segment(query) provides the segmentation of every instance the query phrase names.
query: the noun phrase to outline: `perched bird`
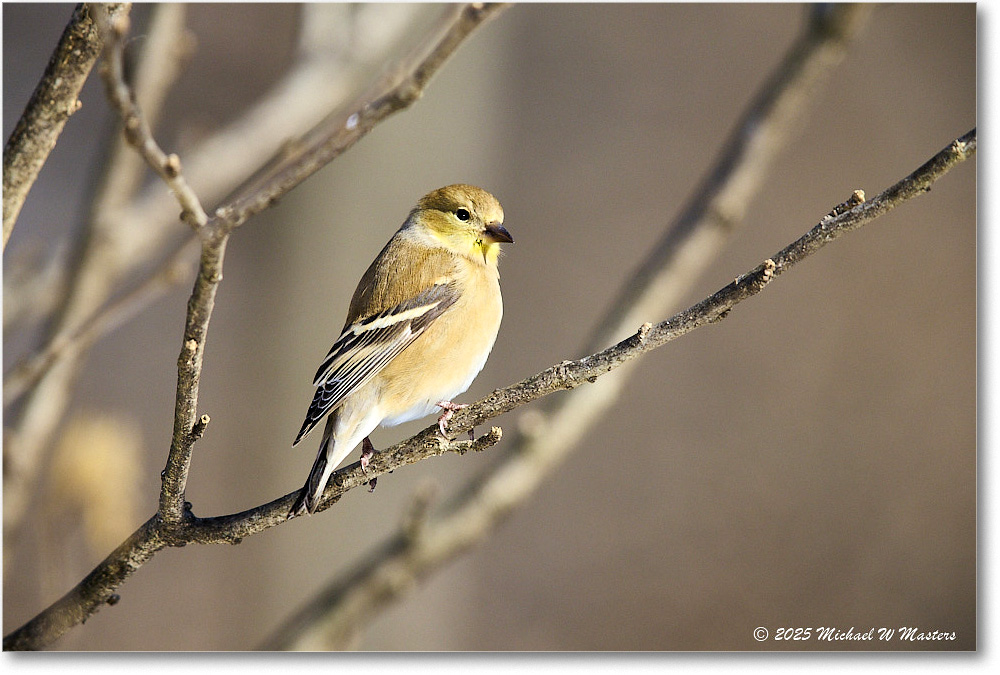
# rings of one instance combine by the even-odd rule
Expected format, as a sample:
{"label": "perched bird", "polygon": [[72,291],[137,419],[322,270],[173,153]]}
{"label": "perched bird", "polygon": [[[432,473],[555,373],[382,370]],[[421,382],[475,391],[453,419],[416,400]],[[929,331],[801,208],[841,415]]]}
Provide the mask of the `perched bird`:
{"label": "perched bird", "polygon": [[293,447],[329,413],[318,453],[308,478],[287,517],[315,512],[330,475],[359,442],[363,441],[362,466],[366,467],[373,450],[368,437],[378,425],[391,426],[422,417],[441,407],[439,426],[443,434],[453,411],[461,407],[450,400],[467,389],[483,367],[495,341],[503,313],[498,267],[500,244],[514,241],[503,225],[503,211],[496,197],[477,187],[460,184],[439,188],[423,197],[364,274],[352,298],[343,330],[320,366],[313,381],[317,389]]}

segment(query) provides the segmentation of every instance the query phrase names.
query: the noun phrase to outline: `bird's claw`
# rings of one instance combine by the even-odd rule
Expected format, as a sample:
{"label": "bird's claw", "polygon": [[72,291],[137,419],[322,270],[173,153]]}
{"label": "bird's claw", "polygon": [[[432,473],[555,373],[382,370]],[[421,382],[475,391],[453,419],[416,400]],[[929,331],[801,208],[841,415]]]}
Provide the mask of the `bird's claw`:
{"label": "bird's claw", "polygon": [[367,474],[368,466],[370,465],[371,459],[374,455],[374,449],[373,445],[367,436],[363,441],[362,446],[362,450],[360,458],[361,469]]}
{"label": "bird's claw", "polygon": [[[373,445],[367,436],[363,441],[360,462],[363,472],[367,473],[371,460],[375,453]],[[377,483],[377,477],[373,477],[368,483],[369,489],[369,493],[373,492]]]}
{"label": "bird's claw", "polygon": [[438,419],[438,425],[440,432],[443,437],[447,438],[446,428],[448,423],[452,418],[455,411],[468,407],[468,404],[457,404],[450,401],[445,401],[443,400],[436,403],[435,405],[442,408],[444,411]]}

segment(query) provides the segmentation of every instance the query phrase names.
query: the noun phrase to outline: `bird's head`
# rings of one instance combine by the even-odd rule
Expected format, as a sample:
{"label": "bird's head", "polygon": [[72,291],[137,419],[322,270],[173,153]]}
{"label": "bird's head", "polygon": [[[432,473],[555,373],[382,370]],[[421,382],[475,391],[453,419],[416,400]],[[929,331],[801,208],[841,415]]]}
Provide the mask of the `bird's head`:
{"label": "bird's head", "polygon": [[481,259],[484,263],[495,265],[499,255],[500,243],[512,243],[513,239],[503,225],[504,213],[499,202],[492,194],[472,185],[456,184],[440,188],[429,193],[420,199],[410,216],[410,224],[426,228],[426,233],[454,252],[475,259]]}

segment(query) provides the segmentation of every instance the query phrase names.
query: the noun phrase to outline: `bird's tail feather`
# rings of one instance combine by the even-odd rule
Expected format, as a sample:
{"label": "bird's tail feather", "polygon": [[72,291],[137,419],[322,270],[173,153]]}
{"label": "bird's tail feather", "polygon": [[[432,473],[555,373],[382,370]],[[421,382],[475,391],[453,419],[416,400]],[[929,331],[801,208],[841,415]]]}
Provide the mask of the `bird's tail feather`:
{"label": "bird's tail feather", "polygon": [[378,408],[373,408],[360,421],[348,426],[346,433],[334,434],[340,420],[338,414],[331,414],[328,418],[322,441],[308,478],[289,512],[289,518],[308,513],[313,514],[318,507],[327,483],[331,475],[358,443],[374,430],[384,417]]}
{"label": "bird's tail feather", "polygon": [[307,513],[311,514],[315,512],[326,486],[329,475],[327,468],[328,463],[327,454],[327,444],[325,440],[321,445],[318,453],[307,480],[300,492],[289,512],[289,518]]}

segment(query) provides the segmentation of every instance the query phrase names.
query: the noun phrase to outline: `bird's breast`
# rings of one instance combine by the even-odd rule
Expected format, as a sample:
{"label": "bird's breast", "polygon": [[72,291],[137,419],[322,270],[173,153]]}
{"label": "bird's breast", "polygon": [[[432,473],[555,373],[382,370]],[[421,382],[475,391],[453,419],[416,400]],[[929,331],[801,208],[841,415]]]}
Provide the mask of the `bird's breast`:
{"label": "bird's breast", "polygon": [[484,366],[496,339],[503,312],[498,276],[494,270],[479,265],[480,269],[464,270],[465,276],[458,278],[462,292],[458,301],[432,324],[413,344],[393,360],[382,373],[383,384],[395,400],[408,400],[413,405],[388,416],[382,424],[389,426],[425,416],[435,410],[437,401],[450,400],[467,390]]}

